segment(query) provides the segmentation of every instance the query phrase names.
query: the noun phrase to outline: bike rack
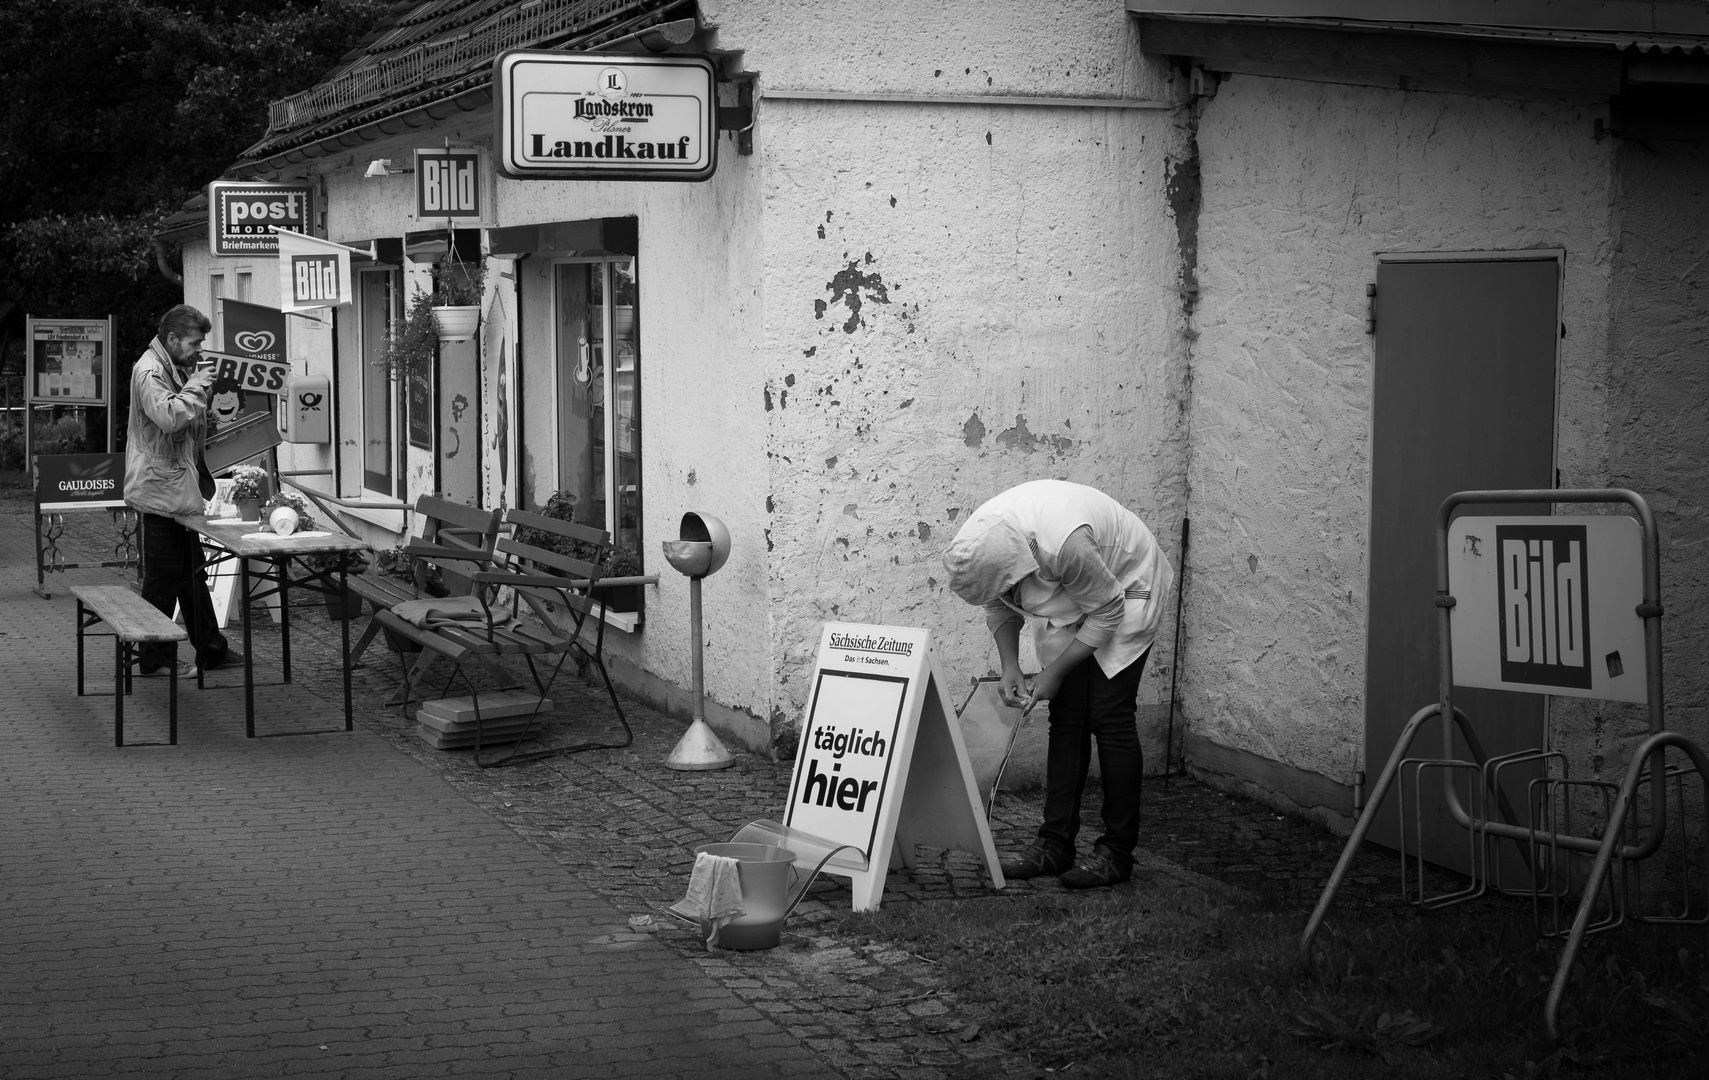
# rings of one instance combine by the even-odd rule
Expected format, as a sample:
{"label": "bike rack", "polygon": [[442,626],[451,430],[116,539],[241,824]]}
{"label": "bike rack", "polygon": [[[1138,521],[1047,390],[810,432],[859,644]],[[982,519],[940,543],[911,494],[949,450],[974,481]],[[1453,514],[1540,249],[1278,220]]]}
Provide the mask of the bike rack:
{"label": "bike rack", "polygon": [[[1709,922],[1709,896],[1692,896],[1688,844],[1683,827],[1676,829],[1682,888],[1677,904],[1653,915],[1633,911],[1632,894],[1643,900],[1640,865],[1662,850],[1667,830],[1670,783],[1678,805],[1675,820],[1684,824],[1686,775],[1695,774],[1709,815],[1709,760],[1694,742],[1664,726],[1659,545],[1652,512],[1640,494],[1624,489],[1467,491],[1448,496],[1437,512],[1437,610],[1439,655],[1439,700],[1416,711],[1403,728],[1305,928],[1300,941],[1300,960],[1309,964],[1312,942],[1390,787],[1400,781],[1402,896],[1419,907],[1440,908],[1485,895],[1496,867],[1490,851],[1501,838],[1517,841],[1528,864],[1533,911],[1541,933],[1566,939],[1544,1010],[1546,1033],[1556,1040],[1560,1001],[1585,935],[1612,930],[1627,921],[1699,924]],[[1622,783],[1569,778],[1565,754],[1535,747],[1493,758],[1484,754],[1471,721],[1454,706],[1450,611],[1457,603],[1449,588],[1448,531],[1453,509],[1464,504],[1626,504],[1633,508],[1642,531],[1642,599],[1635,612],[1643,621],[1649,735],[1633,754]],[[1410,769],[1415,830],[1422,836],[1421,792],[1426,769],[1442,773],[1442,797],[1454,821],[1469,832],[1472,881],[1463,889],[1431,897],[1425,892],[1422,844],[1415,837],[1417,896],[1409,892],[1406,842],[1408,773]],[[1530,782],[1523,826],[1500,785],[1502,771],[1523,765],[1541,765],[1552,774]],[[1408,757],[1413,741],[1428,719],[1442,718],[1442,753],[1432,758]],[[1572,804],[1586,799],[1600,807],[1601,830],[1581,835],[1572,829]],[[1561,931],[1561,915],[1572,894],[1575,861],[1591,860],[1570,927]],[[1457,757],[1453,740],[1456,729],[1466,741],[1474,760]],[[1468,800],[1462,800],[1454,778],[1471,774]],[[1670,766],[1665,756],[1671,748],[1688,761]],[[1704,837],[1702,856],[1709,861],[1709,836]]]}

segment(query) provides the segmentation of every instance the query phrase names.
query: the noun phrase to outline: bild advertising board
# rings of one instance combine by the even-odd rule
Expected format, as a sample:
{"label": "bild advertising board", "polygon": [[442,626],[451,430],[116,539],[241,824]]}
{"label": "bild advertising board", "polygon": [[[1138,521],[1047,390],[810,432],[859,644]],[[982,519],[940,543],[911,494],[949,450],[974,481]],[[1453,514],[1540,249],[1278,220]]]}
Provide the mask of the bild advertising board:
{"label": "bild advertising board", "polygon": [[1642,527],[1634,518],[1614,515],[1461,517],[1450,523],[1448,537],[1449,587],[1456,603],[1450,610],[1454,681],[1456,685],[1642,703],[1647,699],[1644,625],[1636,610],[1643,601]]}

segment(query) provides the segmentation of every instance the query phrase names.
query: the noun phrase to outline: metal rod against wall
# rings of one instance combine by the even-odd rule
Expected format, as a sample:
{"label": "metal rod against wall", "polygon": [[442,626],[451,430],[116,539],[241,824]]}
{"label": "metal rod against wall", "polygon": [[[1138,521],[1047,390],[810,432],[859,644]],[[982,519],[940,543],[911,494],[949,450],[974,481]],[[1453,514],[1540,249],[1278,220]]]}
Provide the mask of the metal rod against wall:
{"label": "metal rod against wall", "polygon": [[840,92],[834,91],[765,89],[758,96],[771,99],[837,102],[1027,107],[1129,109],[1140,110],[1172,110],[1184,107],[1184,103],[1139,99],[1059,97],[1002,95],[962,95]]}
{"label": "metal rod against wall", "polygon": [[1180,566],[1176,583],[1176,606],[1174,632],[1172,644],[1172,664],[1168,722],[1165,748],[1164,777],[1166,785],[1172,773],[1171,756],[1173,749],[1173,730],[1176,707],[1176,693],[1180,650],[1180,629],[1182,610],[1182,597],[1189,539],[1189,518],[1184,515],[1181,523]]}

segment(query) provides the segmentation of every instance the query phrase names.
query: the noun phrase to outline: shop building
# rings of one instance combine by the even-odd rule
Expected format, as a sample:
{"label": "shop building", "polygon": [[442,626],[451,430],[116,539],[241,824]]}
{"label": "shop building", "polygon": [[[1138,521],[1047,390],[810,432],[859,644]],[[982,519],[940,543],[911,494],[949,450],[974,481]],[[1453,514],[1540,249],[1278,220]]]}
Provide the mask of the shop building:
{"label": "shop building", "polygon": [[[1541,485],[1634,487],[1661,512],[1675,725],[1704,738],[1701,604],[1709,560],[1704,510],[1705,310],[1696,258],[1708,175],[1693,118],[1709,18],[1672,3],[1217,3],[1068,0],[1048,13],[1026,3],[803,5],[781,1],[468,3],[406,4],[313,89],[271,106],[272,126],[227,177],[311,184],[321,237],[376,253],[352,266],[355,300],[326,322],[291,317],[288,349],[299,375],[328,377],[336,413],[330,443],[284,445],[281,466],[352,501],[407,501],[428,490],[480,505],[538,507],[560,490],[661,576],[632,613],[612,613],[617,676],[639,695],[687,713],[688,583],[664,567],[659,548],[687,509],[716,513],[733,535],[731,561],[705,588],[707,718],[726,736],[760,749],[793,730],[825,620],[931,627],[957,680],[995,665],[982,620],[945,589],[939,554],[969,510],[1012,483],[1049,475],[1102,487],[1144,517],[1184,571],[1175,734],[1192,766],[1333,822],[1346,821],[1389,710],[1430,700],[1434,672],[1407,641],[1370,637],[1395,604],[1381,566],[1411,557],[1386,497],[1441,501],[1401,470],[1432,439],[1482,439],[1490,414],[1420,415],[1411,397],[1385,404],[1377,375],[1402,343],[1371,317],[1394,298],[1426,325],[1464,323],[1470,301],[1535,362],[1470,388],[1469,401],[1501,401],[1515,435],[1476,443],[1492,462],[1517,447]],[[504,91],[492,61],[508,49],[710,57],[719,107],[716,171],[704,182],[511,178],[498,167]],[[442,348],[430,380],[409,388],[378,362],[384,337],[447,244],[486,268],[478,335]],[[164,236],[182,247],[186,300],[278,302],[273,260],[214,258],[193,222]],[[1592,769],[1641,731],[1642,715],[1555,701],[1541,722]],[[416,150],[475,153],[479,214],[451,222],[421,210]],[[1152,769],[1161,767],[1177,635],[1163,631],[1141,691],[1142,732]],[[403,515],[355,507],[348,524],[389,545]]]}

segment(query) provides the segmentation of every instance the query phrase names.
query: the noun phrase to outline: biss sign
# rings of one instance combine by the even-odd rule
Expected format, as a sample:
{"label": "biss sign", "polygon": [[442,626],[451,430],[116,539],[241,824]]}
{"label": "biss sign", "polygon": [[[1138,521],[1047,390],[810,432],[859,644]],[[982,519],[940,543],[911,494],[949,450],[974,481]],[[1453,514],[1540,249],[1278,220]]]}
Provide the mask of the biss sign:
{"label": "biss sign", "polygon": [[235,256],[277,253],[277,230],[304,233],[308,232],[312,210],[312,188],[309,184],[255,183],[216,181],[208,184],[210,235],[210,251],[215,256]]}
{"label": "biss sign", "polygon": [[1524,517],[1464,517],[1452,521],[1449,530],[1449,586],[1456,603],[1450,610],[1454,682],[1459,685],[1643,703],[1647,697],[1643,622],[1636,609],[1642,602],[1642,528],[1636,520],[1622,516]]}

